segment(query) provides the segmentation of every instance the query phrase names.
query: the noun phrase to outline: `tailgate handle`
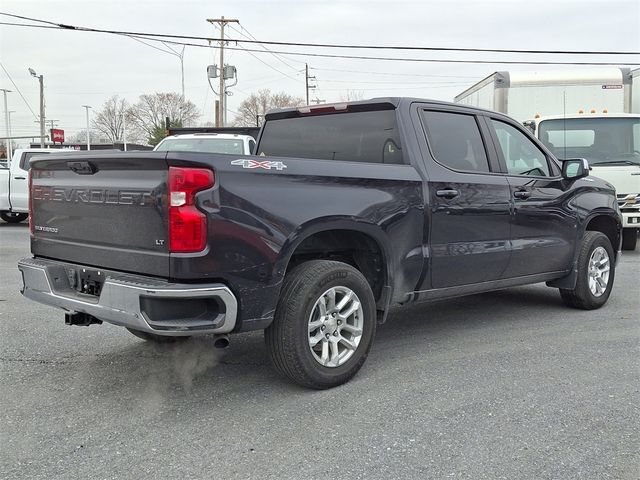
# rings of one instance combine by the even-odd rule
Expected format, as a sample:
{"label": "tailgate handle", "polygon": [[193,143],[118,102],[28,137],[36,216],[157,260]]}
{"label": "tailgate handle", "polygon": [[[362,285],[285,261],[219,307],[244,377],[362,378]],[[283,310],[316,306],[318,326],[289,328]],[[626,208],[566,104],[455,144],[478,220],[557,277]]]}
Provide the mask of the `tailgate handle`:
{"label": "tailgate handle", "polygon": [[81,175],[91,175],[97,172],[96,166],[90,162],[86,161],[71,161],[67,163],[68,168],[74,172]]}

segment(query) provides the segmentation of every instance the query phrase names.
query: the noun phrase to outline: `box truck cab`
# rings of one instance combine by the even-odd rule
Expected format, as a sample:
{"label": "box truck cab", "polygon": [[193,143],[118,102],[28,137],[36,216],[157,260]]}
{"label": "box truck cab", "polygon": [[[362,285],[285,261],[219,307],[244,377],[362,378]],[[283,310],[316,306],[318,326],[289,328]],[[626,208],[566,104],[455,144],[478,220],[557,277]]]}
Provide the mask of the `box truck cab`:
{"label": "box truck cab", "polygon": [[623,216],[623,250],[635,250],[640,224],[640,114],[587,113],[567,116],[562,115],[541,117],[524,123],[534,130],[537,137],[560,159],[577,158],[587,159],[594,175],[606,180],[615,187],[619,206]]}

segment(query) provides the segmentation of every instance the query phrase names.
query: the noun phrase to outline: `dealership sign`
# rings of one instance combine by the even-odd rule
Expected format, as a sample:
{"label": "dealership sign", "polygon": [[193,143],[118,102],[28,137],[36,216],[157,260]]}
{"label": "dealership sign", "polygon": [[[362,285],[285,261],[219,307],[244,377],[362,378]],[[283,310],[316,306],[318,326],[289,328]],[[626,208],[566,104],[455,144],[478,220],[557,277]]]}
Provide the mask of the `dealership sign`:
{"label": "dealership sign", "polygon": [[65,139],[64,136],[64,130],[60,129],[50,129],[51,140],[55,143],[63,143]]}

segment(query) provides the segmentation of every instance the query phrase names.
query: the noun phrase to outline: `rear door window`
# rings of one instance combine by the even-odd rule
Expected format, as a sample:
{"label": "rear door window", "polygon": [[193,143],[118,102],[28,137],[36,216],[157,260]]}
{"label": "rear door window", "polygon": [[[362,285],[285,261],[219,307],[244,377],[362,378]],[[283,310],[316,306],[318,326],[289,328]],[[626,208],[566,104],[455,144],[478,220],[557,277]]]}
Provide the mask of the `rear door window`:
{"label": "rear door window", "polygon": [[421,113],[425,124],[428,142],[434,158],[439,163],[453,170],[476,172],[490,172],[489,163],[480,131],[475,116],[466,114],[426,110]]}
{"label": "rear door window", "polygon": [[303,116],[291,118],[268,120],[265,124],[256,154],[268,156],[293,157],[340,161],[393,164],[404,164],[402,145],[399,135],[395,110],[379,110],[377,111],[350,112],[322,115]]}

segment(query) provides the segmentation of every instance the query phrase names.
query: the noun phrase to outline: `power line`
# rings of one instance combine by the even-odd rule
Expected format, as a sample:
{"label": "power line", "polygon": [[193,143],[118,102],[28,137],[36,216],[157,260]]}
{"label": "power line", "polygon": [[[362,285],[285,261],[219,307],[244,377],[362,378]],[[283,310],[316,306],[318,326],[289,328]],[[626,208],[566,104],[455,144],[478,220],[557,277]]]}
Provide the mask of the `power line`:
{"label": "power line", "polygon": [[423,81],[406,82],[384,81],[375,81],[343,80],[334,80],[326,79],[325,82],[332,83],[364,84],[377,84],[410,85],[466,85],[472,82],[469,81],[437,81],[433,82]]}
{"label": "power line", "polygon": [[[297,68],[284,61],[282,56],[280,55],[273,54],[268,48],[263,45],[261,45],[264,50],[272,54],[274,58],[275,58],[285,65],[298,73],[301,71]],[[248,39],[258,40],[241,24],[239,24],[242,31],[246,32],[246,34],[237,30],[232,25],[230,28],[241,35]],[[306,62],[304,62],[297,60],[293,61],[303,64]]]}
{"label": "power line", "polygon": [[35,113],[29,104],[17,85],[13,80],[11,76],[7,70],[1,62],[0,61],[0,65],[20,96],[28,108],[34,116],[34,117],[37,121],[39,118]]}
{"label": "power line", "polygon": [[[292,52],[278,51],[272,50],[269,52],[274,53],[306,57],[333,58],[357,60],[397,61],[402,62],[435,63],[470,64],[497,64],[530,65],[571,65],[594,66],[620,66],[619,62],[567,62],[545,61],[519,61],[497,60],[465,60],[443,59],[406,58],[400,57],[386,57],[351,55],[311,53]],[[207,45],[174,41],[166,41],[169,43],[204,48],[212,48]],[[226,47],[227,49],[232,50],[259,53],[269,53],[262,50],[242,48]],[[640,64],[625,62],[626,65],[635,66]]]}
{"label": "power line", "polygon": [[[284,76],[294,80],[299,81],[300,80],[280,70],[264,61],[252,53],[252,51],[239,46],[237,49],[236,48],[226,47],[231,50],[237,50],[246,52],[268,67]],[[262,53],[264,52],[259,52]]]}
{"label": "power line", "polygon": [[391,76],[395,77],[400,76],[421,77],[434,78],[456,78],[476,80],[484,78],[480,76],[450,75],[428,74],[397,73],[395,72],[378,72],[372,71],[352,70],[338,69],[326,68],[310,67],[310,69],[315,70],[326,71],[341,72],[350,73],[367,74],[376,75]]}
{"label": "power line", "polygon": [[[428,89],[451,88],[458,88],[465,85],[469,85],[468,83],[463,85],[429,85],[410,87],[403,87],[394,88],[394,91],[401,90],[424,90]],[[348,90],[363,91],[386,91],[389,87],[367,88],[359,88],[355,87]],[[344,88],[324,88],[323,91],[344,91]]]}
{"label": "power line", "polygon": [[[429,51],[464,52],[505,53],[528,54],[553,54],[576,55],[638,55],[640,52],[589,51],[555,50],[533,50],[473,48],[453,47],[396,46],[380,45],[332,44],[253,40],[243,39],[225,39],[237,43],[247,43],[267,45],[325,48],[367,49],[384,50]],[[66,24],[24,16],[0,12],[1,15],[24,20],[43,23],[63,29],[117,34],[195,40],[203,40],[213,42],[219,42],[223,39],[214,39],[206,37],[181,35],[108,30]]]}
{"label": "power line", "polygon": [[[518,61],[496,60],[465,60],[443,59],[407,58],[399,57],[381,57],[369,56],[311,53],[291,52],[270,50],[269,52],[263,50],[231,47],[226,47],[227,50],[259,53],[270,53],[296,56],[326,58],[335,58],[357,60],[370,60],[427,63],[475,64],[482,64],[531,65],[570,65],[593,66],[620,66],[619,62],[567,62],[545,61]],[[136,35],[140,38],[144,38],[148,40],[154,40],[140,35],[144,35],[130,32],[125,32],[78,28],[77,31],[84,31],[96,33],[105,33],[126,36],[132,36]],[[175,40],[164,40],[166,43],[210,49],[216,48],[209,45],[177,41]],[[193,38],[191,37],[170,35],[146,34],[153,36],[160,36],[176,38]],[[47,28],[61,30],[66,28],[61,28],[45,26],[33,26],[37,28]],[[623,62],[627,65],[632,66],[640,65],[640,63]],[[214,39],[208,39],[205,37],[194,37],[213,41],[217,41]]]}

